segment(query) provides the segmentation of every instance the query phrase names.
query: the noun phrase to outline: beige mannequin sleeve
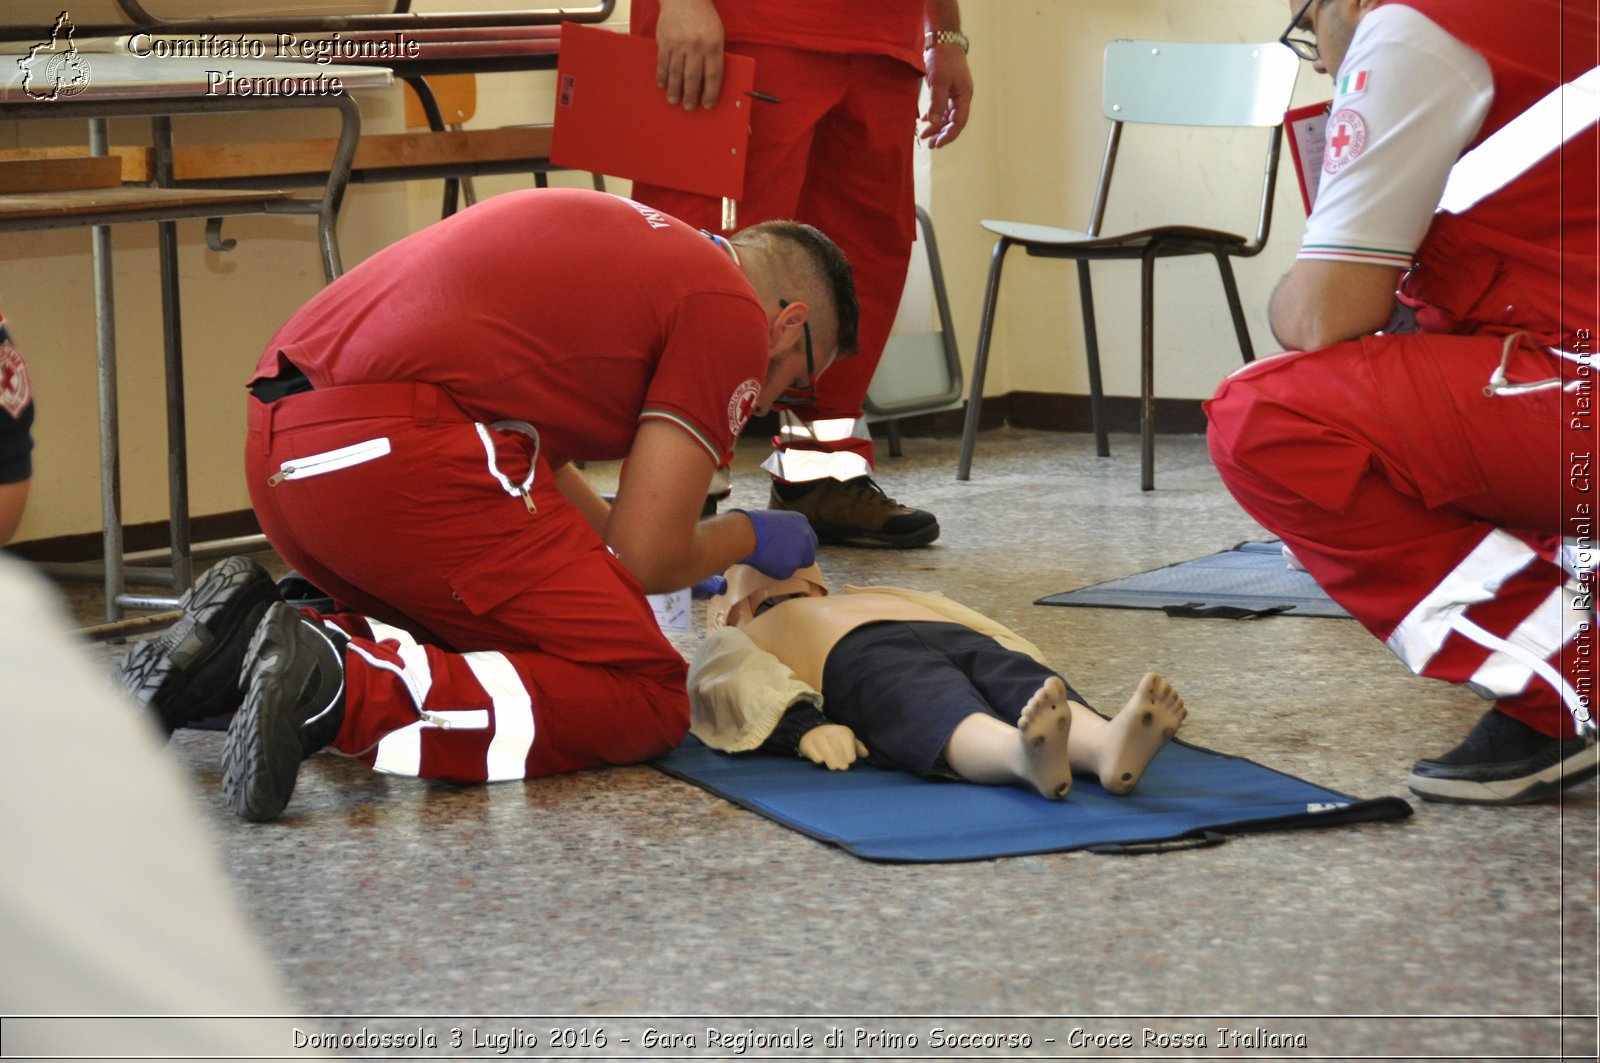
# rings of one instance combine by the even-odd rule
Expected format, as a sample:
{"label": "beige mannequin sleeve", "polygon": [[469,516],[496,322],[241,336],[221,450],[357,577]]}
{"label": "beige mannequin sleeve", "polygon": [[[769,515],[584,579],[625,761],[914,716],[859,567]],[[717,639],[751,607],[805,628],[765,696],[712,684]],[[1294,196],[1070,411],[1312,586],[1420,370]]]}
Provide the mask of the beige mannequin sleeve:
{"label": "beige mannequin sleeve", "polygon": [[755,644],[741,629],[723,626],[710,634],[701,646],[689,668],[688,684],[691,706],[691,732],[709,747],[728,752],[743,752],[759,748],[791,706],[802,700],[821,708],[823,695],[797,678],[787,665]]}

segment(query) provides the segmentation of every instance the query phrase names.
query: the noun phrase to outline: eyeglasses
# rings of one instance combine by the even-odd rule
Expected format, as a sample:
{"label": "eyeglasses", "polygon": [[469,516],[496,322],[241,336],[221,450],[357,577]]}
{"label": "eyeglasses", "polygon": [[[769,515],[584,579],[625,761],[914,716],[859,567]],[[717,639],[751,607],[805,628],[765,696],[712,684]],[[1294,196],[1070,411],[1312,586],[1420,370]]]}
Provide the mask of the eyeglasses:
{"label": "eyeglasses", "polygon": [[[790,385],[779,398],[778,404],[788,408],[812,405],[817,401],[813,346],[808,322],[802,321],[802,325],[806,363],[806,383],[802,386]],[[791,304],[786,300],[779,299],[780,310]]]}
{"label": "eyeglasses", "polygon": [[1314,37],[1301,37],[1293,36],[1299,28],[1308,11],[1319,0],[1306,0],[1294,17],[1289,26],[1280,37],[1280,43],[1287,47],[1300,59],[1312,62],[1318,61],[1320,53],[1318,45]]}

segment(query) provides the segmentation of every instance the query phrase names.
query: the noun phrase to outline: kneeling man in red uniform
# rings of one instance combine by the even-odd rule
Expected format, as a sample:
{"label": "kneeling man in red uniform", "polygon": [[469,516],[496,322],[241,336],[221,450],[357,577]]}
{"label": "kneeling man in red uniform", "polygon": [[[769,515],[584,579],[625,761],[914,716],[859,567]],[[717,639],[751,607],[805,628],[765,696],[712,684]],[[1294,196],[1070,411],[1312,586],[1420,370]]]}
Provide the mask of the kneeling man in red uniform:
{"label": "kneeling man in red uniform", "polygon": [[[684,660],[660,632],[645,594],[687,587],[743,559],[778,578],[812,562],[816,540],[802,514],[738,510],[700,521],[706,483],[747,420],[854,348],[858,312],[849,265],[833,242],[812,227],[776,221],[725,238],[706,234],[630,199],[564,188],[510,193],[484,202],[378,252],[313,298],[272,337],[250,383],[247,473],[254,510],[275,551],[338,604],[326,615],[290,608],[260,565],[235,557],[210,569],[187,594],[178,624],[129,653],[122,679],[169,729],[236,707],[224,754],[223,789],[234,812],[250,820],[274,819],[288,803],[302,759],[327,745],[385,772],[466,782],[521,779],[609,763],[634,763],[671,750],[689,726]],[[627,459],[611,505],[591,491],[574,461]]]}

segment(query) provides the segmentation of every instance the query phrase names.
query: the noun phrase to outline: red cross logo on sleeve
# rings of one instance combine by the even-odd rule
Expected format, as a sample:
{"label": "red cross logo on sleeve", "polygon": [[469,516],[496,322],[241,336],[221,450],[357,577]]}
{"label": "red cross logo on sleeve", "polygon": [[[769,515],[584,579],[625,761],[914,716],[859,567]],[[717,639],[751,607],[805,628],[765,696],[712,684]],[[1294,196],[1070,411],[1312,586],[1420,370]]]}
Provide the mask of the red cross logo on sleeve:
{"label": "red cross logo on sleeve", "polygon": [[1330,141],[1330,145],[1333,149],[1335,159],[1342,155],[1344,151],[1352,142],[1352,138],[1349,125],[1342,122],[1337,128],[1335,134]]}
{"label": "red cross logo on sleeve", "polygon": [[14,418],[19,417],[31,399],[31,386],[26,366],[16,348],[6,339],[0,342],[0,406]]}
{"label": "red cross logo on sleeve", "polygon": [[1344,168],[1362,153],[1368,138],[1367,131],[1363,117],[1353,109],[1346,108],[1339,111],[1330,118],[1324,156],[1323,168],[1326,173],[1333,174]]}

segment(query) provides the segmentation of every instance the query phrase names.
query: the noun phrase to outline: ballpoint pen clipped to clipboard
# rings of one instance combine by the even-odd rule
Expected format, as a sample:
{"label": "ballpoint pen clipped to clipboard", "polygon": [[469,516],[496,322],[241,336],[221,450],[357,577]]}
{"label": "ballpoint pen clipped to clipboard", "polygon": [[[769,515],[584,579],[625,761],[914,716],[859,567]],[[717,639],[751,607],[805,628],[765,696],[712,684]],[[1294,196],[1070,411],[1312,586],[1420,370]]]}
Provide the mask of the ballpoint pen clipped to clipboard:
{"label": "ballpoint pen clipped to clipboard", "polygon": [[732,205],[743,195],[755,64],[749,57],[725,55],[721,95],[715,108],[687,110],[669,102],[656,81],[657,44],[653,39],[572,23],[562,24],[556,102],[550,161],[555,165],[723,198],[725,228],[733,228]]}

